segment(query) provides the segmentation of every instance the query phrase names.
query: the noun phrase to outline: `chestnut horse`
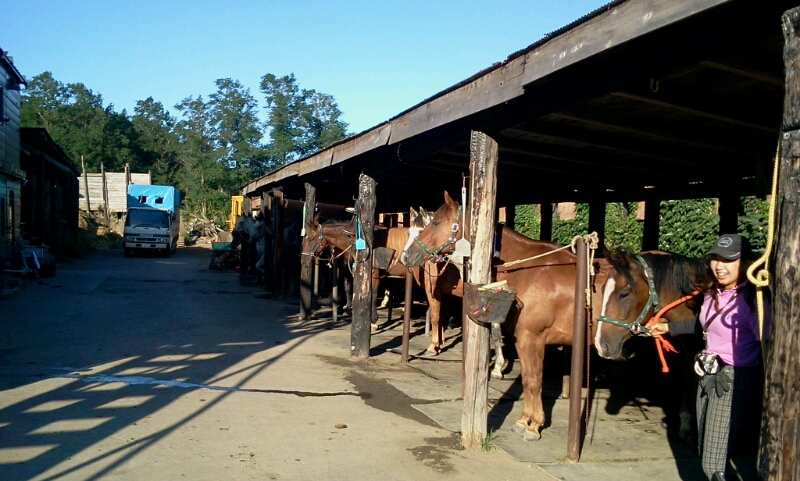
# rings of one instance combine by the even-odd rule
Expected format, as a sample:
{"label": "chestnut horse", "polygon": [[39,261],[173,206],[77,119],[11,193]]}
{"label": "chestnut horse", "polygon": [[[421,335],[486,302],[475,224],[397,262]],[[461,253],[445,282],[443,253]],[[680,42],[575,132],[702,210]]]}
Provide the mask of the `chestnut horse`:
{"label": "chestnut horse", "polygon": [[[603,289],[603,299],[594,342],[600,356],[609,359],[623,359],[623,343],[633,335],[647,333],[646,322],[658,310],[675,301],[696,291],[702,291],[712,282],[706,263],[701,259],[694,259],[662,251],[649,251],[638,254],[622,251],[617,253],[607,252],[606,257],[612,266]],[[690,439],[695,400],[694,389],[696,378],[692,366],[694,356],[700,347],[700,339],[689,336],[678,336],[672,339],[679,345],[677,354],[668,352],[670,363],[680,371],[685,385],[681,403],[679,436],[685,440]],[[678,305],[663,314],[663,320],[670,321],[687,319],[695,316],[702,300],[702,296],[696,296],[687,302]]]}
{"label": "chestnut horse", "polygon": [[[332,257],[342,257],[348,268],[342,270],[343,274],[349,273],[352,283],[352,275],[351,268],[359,257],[354,248],[355,234],[355,224],[350,221],[330,221],[320,224],[317,215],[311,224],[306,226],[306,235],[303,241],[303,254],[316,256],[326,249],[332,248]],[[411,208],[410,222],[413,227],[407,228],[390,228],[376,227],[373,233],[374,238],[372,248],[385,247],[393,251],[388,267],[383,271],[392,276],[405,276],[406,266],[399,262],[399,256],[408,239],[410,230],[421,230],[430,219],[430,215],[422,208],[419,214]],[[382,269],[372,269],[372,301],[375,305]],[[417,283],[421,285],[421,269],[414,269],[412,273]],[[377,310],[373,309],[373,317],[371,321],[374,330],[377,326]],[[346,287],[347,305],[351,304],[351,290]],[[337,248],[339,253],[334,253]]]}
{"label": "chestnut horse", "polygon": [[[495,266],[496,280],[507,280],[509,286],[516,290],[522,308],[512,309],[506,322],[513,328],[516,348],[520,362],[523,391],[523,411],[512,430],[523,435],[526,440],[540,439],[540,429],[546,419],[542,402],[543,362],[546,344],[572,345],[575,280],[577,256],[566,250],[560,250],[544,257],[507,267]],[[461,237],[464,230],[458,217],[460,206],[445,192],[444,197],[445,203],[437,210],[433,220],[419,235],[403,254],[402,261],[408,265],[420,265],[433,258],[430,252],[438,252],[438,256],[446,255],[451,251],[456,237]],[[494,250],[499,253],[499,262],[505,263],[555,251],[563,246],[549,242],[532,240],[508,228],[503,227]],[[595,263],[595,284],[603,284],[610,266],[603,259]],[[601,295],[594,293],[592,299],[594,310],[600,307]]]}

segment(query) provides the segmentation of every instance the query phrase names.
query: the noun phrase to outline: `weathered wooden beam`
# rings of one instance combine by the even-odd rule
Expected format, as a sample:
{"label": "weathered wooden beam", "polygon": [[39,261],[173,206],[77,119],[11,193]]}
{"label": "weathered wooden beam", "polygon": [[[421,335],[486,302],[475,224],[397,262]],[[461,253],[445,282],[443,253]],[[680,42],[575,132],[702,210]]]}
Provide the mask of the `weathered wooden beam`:
{"label": "weathered wooden beam", "polygon": [[784,88],[784,79],[778,76],[772,75],[771,74],[732,66],[716,61],[704,61],[699,64],[705,67],[728,72],[743,77],[755,80],[778,87]]}
{"label": "weathered wooden beam", "polygon": [[800,479],[800,388],[796,369],[800,362],[800,311],[797,307],[800,287],[800,7],[783,13],[782,24],[785,42],[784,53],[786,87],[781,145],[780,172],[777,197],[778,224],[774,258],[774,299],[772,307],[771,349],[767,349],[764,408],[759,466],[761,476],[768,481],[787,481]]}
{"label": "weathered wooden beam", "polygon": [[589,233],[593,232],[597,232],[599,237],[598,250],[602,252],[605,236],[605,227],[607,200],[605,197],[601,197],[599,193],[594,199],[589,201],[589,210],[588,229]]}
{"label": "weathered wooden beam", "polygon": [[354,294],[353,307],[353,317],[351,327],[351,342],[350,355],[362,358],[369,357],[371,326],[375,306],[372,293],[372,250],[376,200],[376,181],[364,173],[359,176],[359,195],[356,207],[357,225],[358,232],[368,248],[358,251],[354,245],[354,253],[356,261],[353,285]]}
{"label": "weathered wooden beam", "polygon": [[[491,282],[491,273],[495,224],[497,176],[498,144],[483,132],[472,131],[471,138],[469,225],[469,238],[472,245],[470,258],[467,264],[468,282],[475,284],[485,284]],[[462,415],[461,430],[462,445],[466,448],[480,447],[487,434],[488,409],[487,405],[489,368],[489,328],[467,320],[463,336],[466,341],[467,351],[464,364],[465,378],[464,406]]]}
{"label": "weathered wooden beam", "polygon": [[719,142],[708,142],[709,139],[701,139],[697,132],[693,133],[686,131],[672,131],[662,127],[650,125],[643,125],[635,119],[627,118],[620,118],[613,115],[594,115],[584,112],[580,113],[572,112],[556,112],[546,116],[556,119],[561,119],[584,124],[596,129],[632,135],[646,139],[710,151],[716,151],[723,154],[741,155],[742,149],[736,148],[740,146],[753,148],[748,145],[748,139],[742,139],[738,141],[733,137],[727,138]]}
{"label": "weathered wooden beam", "polygon": [[725,234],[738,233],[738,216],[741,209],[741,201],[737,192],[736,195],[729,195],[718,198],[719,230],[719,235]]}
{"label": "weathered wooden beam", "polygon": [[[301,257],[300,288],[300,320],[307,320],[311,318],[312,303],[313,257],[309,255],[304,255]],[[316,201],[316,189],[310,184],[305,182],[305,197],[303,225],[304,233],[308,227],[312,225],[314,217]]]}
{"label": "weathered wooden beam", "polygon": [[286,283],[284,278],[283,259],[283,240],[284,218],[285,201],[283,191],[277,190],[273,190],[272,215],[272,224],[274,236],[273,251],[273,280],[274,284],[273,297],[279,300],[283,300]]}
{"label": "weathered wooden beam", "polygon": [[660,200],[656,198],[650,198],[645,201],[645,207],[642,244],[642,250],[654,250],[658,249],[659,245],[660,219]]}
{"label": "weathered wooden beam", "polygon": [[719,122],[745,128],[767,132],[774,133],[776,127],[765,125],[760,125],[747,121],[711,112],[707,112],[696,108],[663,101],[635,94],[624,92],[613,92],[611,95],[622,98],[648,104],[694,116],[710,119]]}
{"label": "weathered wooden beam", "polygon": [[552,203],[543,203],[539,204],[541,220],[540,223],[540,231],[539,240],[548,241],[552,241],[553,221],[553,207]]}

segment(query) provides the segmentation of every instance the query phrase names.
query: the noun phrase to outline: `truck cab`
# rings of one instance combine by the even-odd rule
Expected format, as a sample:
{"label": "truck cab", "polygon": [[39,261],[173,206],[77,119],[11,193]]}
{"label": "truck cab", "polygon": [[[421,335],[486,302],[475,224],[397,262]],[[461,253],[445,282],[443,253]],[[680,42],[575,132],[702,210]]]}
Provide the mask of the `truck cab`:
{"label": "truck cab", "polygon": [[180,194],[173,186],[143,185],[129,184],[128,189],[128,206],[125,220],[123,245],[125,256],[128,257],[137,251],[156,251],[168,257],[176,251],[180,230],[178,211],[180,203]]}

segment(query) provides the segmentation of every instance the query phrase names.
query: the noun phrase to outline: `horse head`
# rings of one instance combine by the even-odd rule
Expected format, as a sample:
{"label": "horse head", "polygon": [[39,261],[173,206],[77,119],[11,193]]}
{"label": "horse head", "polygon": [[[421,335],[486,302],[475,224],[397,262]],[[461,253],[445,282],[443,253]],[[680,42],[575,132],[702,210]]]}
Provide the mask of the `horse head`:
{"label": "horse head", "polygon": [[[649,330],[644,326],[652,316],[667,304],[697,290],[702,290],[708,281],[707,266],[699,259],[691,259],[675,254],[659,251],[636,254],[624,250],[614,253],[606,251],[606,258],[612,267],[604,284],[601,310],[595,338],[595,346],[600,356],[609,359],[620,359],[624,356],[622,348],[625,341],[634,335],[646,334]],[[698,306],[696,302],[692,301],[667,312],[664,317],[666,321],[689,318]]]}
{"label": "horse head", "polygon": [[409,241],[401,256],[401,262],[407,266],[420,266],[428,259],[445,255],[452,251],[455,242],[463,229],[461,225],[461,207],[458,202],[452,199],[445,190],[444,195],[444,203],[434,214],[429,224],[422,229],[416,237],[412,238],[411,228],[409,232]]}
{"label": "horse head", "polygon": [[324,237],[323,227],[319,222],[320,215],[318,211],[310,222],[305,222],[305,235],[302,240],[302,255],[318,256],[329,246]]}

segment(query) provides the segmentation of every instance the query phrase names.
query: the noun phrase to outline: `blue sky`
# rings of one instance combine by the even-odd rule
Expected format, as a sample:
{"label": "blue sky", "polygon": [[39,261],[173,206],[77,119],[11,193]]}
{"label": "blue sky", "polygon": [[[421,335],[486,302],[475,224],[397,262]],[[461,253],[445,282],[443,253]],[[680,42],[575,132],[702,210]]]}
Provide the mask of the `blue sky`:
{"label": "blue sky", "polygon": [[294,73],[300,86],[333,95],[353,133],[368,129],[540,39],[543,35],[565,25],[604,4],[606,0],[530,1],[513,0],[440,2],[432,1],[377,2],[252,1],[248,0],[210,1],[57,1],[27,0],[4,3],[0,17],[0,48],[9,52],[19,70],[29,78],[48,70],[61,82],[82,82],[118,110],[126,109],[131,115],[136,102],[150,96],[170,108],[186,97],[213,93],[215,79],[227,77],[240,80],[263,105],[263,97],[258,88],[261,77],[268,72],[279,76]]}

